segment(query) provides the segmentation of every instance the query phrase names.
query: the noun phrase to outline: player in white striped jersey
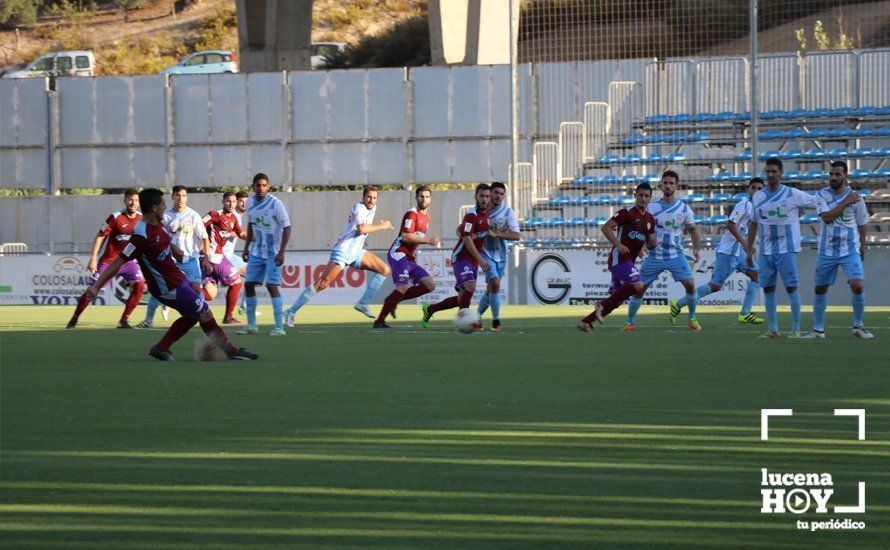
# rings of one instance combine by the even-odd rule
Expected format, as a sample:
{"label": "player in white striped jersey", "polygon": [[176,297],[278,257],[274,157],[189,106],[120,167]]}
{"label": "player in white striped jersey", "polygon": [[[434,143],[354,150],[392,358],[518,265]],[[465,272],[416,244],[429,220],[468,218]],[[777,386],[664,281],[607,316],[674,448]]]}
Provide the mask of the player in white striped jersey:
{"label": "player in white striped jersey", "polygon": [[[492,330],[496,331],[500,330],[500,282],[505,273],[507,261],[507,240],[516,241],[520,239],[520,230],[518,220],[513,209],[505,204],[506,192],[506,186],[501,182],[493,182],[491,186],[491,205],[488,216],[489,234],[483,244],[482,257],[490,264],[490,269],[485,271],[487,286],[487,293],[482,296],[477,310],[482,315],[490,305],[492,312]],[[491,229],[498,235],[492,236]]]}
{"label": "player in white striped jersey", "polygon": [[[753,212],[751,197],[764,187],[764,182],[759,176],[750,180],[748,188],[748,198],[743,198],[734,208],[728,219],[726,227],[716,251],[716,260],[711,279],[707,284],[700,285],[696,290],[698,299],[713,293],[719,292],[728,278],[736,271],[743,273],[749,278],[738,320],[741,324],[762,324],[764,320],[750,312],[758,292],[758,265],[749,266],[746,261],[747,231]],[[676,316],[687,304],[687,299],[684,297],[679,300],[671,300],[672,315]]]}
{"label": "player in white striped jersey", "polygon": [[286,326],[293,327],[295,314],[318,293],[329,287],[345,268],[352,267],[373,272],[369,280],[364,294],[354,306],[356,310],[371,318],[375,318],[368,305],[370,300],[390,273],[390,269],[386,262],[374,254],[364,250],[364,244],[368,234],[394,228],[389,220],[383,220],[377,224],[372,223],[377,207],[378,189],[374,186],[367,186],[363,189],[362,200],[351,208],[343,230],[332,250],[330,259],[320,276],[313,284],[307,286],[294,303],[285,313]]}
{"label": "player in white striped jersey", "polygon": [[262,173],[257,173],[252,180],[253,195],[247,199],[247,234],[242,258],[247,262],[245,282],[247,325],[237,334],[257,334],[256,313],[257,305],[256,286],[265,284],[272,302],[274,327],[269,336],[282,336],[286,334],[282,324],[283,299],[280,294],[280,287],[282,283],[282,269],[285,259],[285,253],[291,230],[291,221],[282,201],[269,193],[271,187],[268,177]]}
{"label": "player in white striped jersey", "polygon": [[[649,202],[648,211],[656,220],[655,236],[658,243],[649,253],[644,260],[641,269],[641,277],[646,289],[656,280],[663,271],[669,271],[676,282],[680,282],[686,290],[686,304],[689,308],[689,328],[700,332],[701,328],[696,316],[697,301],[695,283],[689,263],[686,258],[682,241],[683,234],[689,232],[692,241],[694,258],[697,263],[700,259],[700,237],[695,225],[693,213],[689,206],[678,199],[675,192],[680,177],[675,171],[669,170],[663,173],[660,184],[662,199],[656,202]],[[643,293],[630,297],[628,309],[628,321],[624,330],[629,331],[634,330],[636,314],[642,303]],[[672,307],[671,325],[677,321]]]}
{"label": "player in white striped jersey", "polygon": [[780,184],[784,166],[778,158],[771,158],[766,161],[765,172],[767,179],[767,186],[752,197],[753,214],[747,238],[747,262],[750,267],[754,265],[754,244],[759,231],[761,235],[759,253],[759,285],[764,291],[764,300],[769,329],[765,337],[776,338],[781,337],[778,326],[776,294],[777,275],[781,275],[782,281],[788,294],[792,317],[791,338],[800,338],[800,296],[798,288],[797,255],[801,248],[800,211],[805,207],[817,208],[817,198],[803,191]]}
{"label": "player in white striped jersey", "polygon": [[867,232],[868,214],[866,206],[858,194],[847,186],[847,163],[835,160],[831,165],[828,187],[816,192],[820,200],[817,210],[820,217],[820,237],[815,275],[814,322],[812,331],[803,338],[825,338],[825,317],[829,287],[835,283],[838,268],[843,268],[852,292],[853,322],[853,335],[867,340],[875,337],[862,326],[865,306],[863,259]]}
{"label": "player in white striped jersey", "polygon": [[[209,261],[212,249],[201,215],[187,205],[188,194],[186,187],[178,185],[173,187],[172,192],[173,207],[164,212],[161,222],[165,229],[172,239],[172,245],[180,250],[182,259],[176,262],[176,266],[184,273],[194,289],[200,294],[203,281],[202,270],[209,272],[211,268]],[[161,303],[152,296],[147,303],[145,320],[134,326],[138,328],[152,328],[156,310]],[[163,319],[167,321],[167,309],[165,305],[163,312]],[[198,260],[202,253],[204,257],[204,265]]]}

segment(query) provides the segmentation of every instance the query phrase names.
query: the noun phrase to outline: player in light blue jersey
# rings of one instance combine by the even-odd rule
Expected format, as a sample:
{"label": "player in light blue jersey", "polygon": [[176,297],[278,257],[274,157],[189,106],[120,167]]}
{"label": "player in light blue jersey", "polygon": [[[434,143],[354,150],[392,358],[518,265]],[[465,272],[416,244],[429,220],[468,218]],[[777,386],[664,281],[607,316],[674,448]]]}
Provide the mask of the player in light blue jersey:
{"label": "player in light blue jersey", "polygon": [[765,172],[767,179],[767,186],[752,196],[753,213],[748,232],[746,260],[749,266],[754,266],[754,244],[759,230],[761,236],[759,252],[759,286],[764,290],[764,300],[769,329],[765,337],[776,338],[781,337],[778,327],[777,308],[775,290],[779,274],[789,296],[792,318],[792,338],[800,338],[800,296],[798,288],[797,255],[801,248],[800,211],[806,207],[815,208],[818,200],[806,192],[780,184],[784,166],[778,158],[771,158],[766,161]]}
{"label": "player in light blue jersey", "polygon": [[838,267],[843,269],[852,293],[853,321],[853,336],[871,340],[874,336],[862,326],[865,306],[863,260],[867,233],[868,213],[865,205],[858,194],[847,187],[847,164],[842,161],[832,162],[829,177],[829,187],[821,190],[817,193],[820,199],[818,209],[821,227],[815,276],[814,321],[813,330],[803,338],[825,338],[825,317],[827,305],[827,294],[829,287],[835,283]]}
{"label": "player in light blue jersey", "polygon": [[[695,289],[698,299],[713,293],[719,292],[728,278],[736,271],[743,273],[749,278],[738,319],[741,324],[762,324],[764,320],[750,312],[758,292],[758,269],[757,265],[747,266],[746,259],[747,233],[753,210],[750,198],[764,187],[764,182],[759,176],[750,180],[748,188],[748,198],[741,200],[734,208],[730,215],[716,252],[716,261],[710,282]],[[671,300],[670,305],[674,318],[687,304],[687,297],[677,300]]]}
{"label": "player in light blue jersey", "polygon": [[[646,289],[665,271],[669,271],[676,282],[680,282],[686,290],[686,305],[689,309],[689,328],[695,331],[702,330],[696,315],[697,298],[694,278],[689,263],[686,258],[682,241],[683,233],[689,233],[693,246],[693,254],[697,263],[700,259],[700,237],[694,222],[694,216],[689,206],[678,199],[675,192],[680,178],[676,171],[668,170],[663,173],[660,184],[662,199],[656,202],[649,202],[648,211],[656,219],[655,237],[658,244],[644,259],[641,270],[641,276],[644,287],[643,292],[630,298],[629,303],[628,319],[624,331],[634,331],[636,315],[642,303],[642,299]],[[673,313],[673,305],[670,317],[671,324],[675,324],[677,315]]]}
{"label": "player in light blue jersey", "polygon": [[370,300],[391,272],[389,265],[376,255],[365,250],[364,244],[368,234],[394,228],[388,219],[374,225],[373,220],[377,207],[378,191],[375,186],[367,186],[363,189],[362,200],[354,205],[350,211],[344,229],[332,250],[330,260],[317,280],[303,291],[294,303],[285,313],[286,326],[293,327],[295,314],[317,294],[330,286],[345,268],[352,267],[373,272],[369,280],[364,294],[354,306],[356,310],[371,318],[375,318],[368,305]]}
{"label": "player in light blue jersey", "polygon": [[490,269],[485,271],[487,286],[487,293],[482,296],[477,310],[482,315],[490,305],[492,312],[492,331],[500,331],[500,282],[505,273],[507,261],[507,241],[516,241],[520,239],[520,230],[518,220],[513,209],[505,204],[506,192],[506,185],[501,182],[493,182],[491,186],[491,205],[488,216],[489,234],[483,244],[482,257],[490,264]]}
{"label": "player in light blue jersey", "polygon": [[[181,257],[182,261],[176,261],[176,265],[184,274],[196,292],[201,293],[203,281],[202,270],[209,273],[212,247],[201,215],[187,205],[188,193],[185,186],[177,185],[172,188],[173,207],[164,212],[161,221],[162,225],[172,239],[172,246],[180,252],[176,257]],[[163,305],[152,295],[147,302],[145,319],[134,328],[152,328],[155,314],[158,306]],[[162,311],[163,320],[167,321],[168,309],[164,304]],[[202,266],[199,258],[202,254],[204,258]]]}
{"label": "player in light blue jersey", "polygon": [[269,293],[273,308],[274,327],[270,333],[271,336],[282,336],[286,334],[283,325],[283,301],[279,288],[282,283],[282,269],[285,259],[285,252],[291,231],[291,221],[282,201],[269,193],[271,187],[268,176],[259,172],[253,177],[252,186],[254,193],[247,201],[247,234],[242,258],[247,263],[245,281],[247,324],[238,334],[257,334],[256,312],[258,300],[256,294],[256,286],[265,284]]}

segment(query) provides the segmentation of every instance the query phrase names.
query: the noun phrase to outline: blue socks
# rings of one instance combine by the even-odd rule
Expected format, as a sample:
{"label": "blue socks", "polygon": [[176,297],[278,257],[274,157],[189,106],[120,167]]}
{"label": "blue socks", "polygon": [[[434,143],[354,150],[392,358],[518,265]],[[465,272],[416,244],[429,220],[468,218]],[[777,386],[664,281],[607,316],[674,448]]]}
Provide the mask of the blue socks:
{"label": "blue socks", "polygon": [[777,308],[776,301],[776,294],[774,290],[773,292],[764,292],[764,303],[770,332],[778,332]]}
{"label": "blue socks", "polygon": [[824,332],[824,326],[826,314],[827,302],[827,293],[822,295],[816,294],[814,297],[813,312],[814,316],[813,327],[814,331]]}
{"label": "blue socks", "polygon": [[293,304],[287,311],[292,314],[296,312],[313,298],[317,293],[315,289],[314,285],[310,284],[298,297]]}
{"label": "blue socks", "polygon": [[500,307],[500,301],[501,297],[499,292],[495,293],[491,293],[489,300],[491,305],[492,315],[493,319],[499,319]]}
{"label": "blue socks", "polygon": [[800,332],[801,304],[800,293],[798,289],[793,292],[788,293],[792,318],[792,332]]}
{"label": "blue socks", "polygon": [[275,327],[280,329],[283,328],[282,319],[283,321],[283,298],[280,296],[276,297],[272,297],[271,301],[273,309],[273,315]]}
{"label": "blue socks", "polygon": [[864,291],[860,294],[853,294],[851,300],[853,311],[853,323],[854,327],[859,327],[863,326],[863,320],[865,307],[866,303]]}
{"label": "blue socks", "polygon": [[696,312],[698,297],[697,292],[692,294],[686,294],[684,298],[689,308],[689,320],[692,320],[696,318]]}
{"label": "blue socks", "polygon": [[152,322],[155,316],[156,311],[160,304],[161,303],[152,296],[150,296],[146,308],[146,314],[145,321]]}
{"label": "blue socks", "polygon": [[367,305],[373,297],[375,293],[379,290],[386,278],[384,275],[375,272],[370,278],[364,293],[358,303],[360,304]]}
{"label": "blue socks", "polygon": [[741,315],[748,315],[752,308],[758,293],[759,288],[757,284],[749,280],[746,289],[742,304]]}
{"label": "blue socks", "polygon": [[478,314],[483,315],[489,306],[489,294],[487,293],[481,297],[478,307]]}
{"label": "blue socks", "polygon": [[247,324],[252,327],[256,327],[256,311],[258,300],[257,296],[247,296],[246,299]]}
{"label": "blue socks", "polygon": [[628,302],[628,323],[635,324],[635,320],[637,313],[640,308],[642,304],[642,300],[636,296],[632,296]]}

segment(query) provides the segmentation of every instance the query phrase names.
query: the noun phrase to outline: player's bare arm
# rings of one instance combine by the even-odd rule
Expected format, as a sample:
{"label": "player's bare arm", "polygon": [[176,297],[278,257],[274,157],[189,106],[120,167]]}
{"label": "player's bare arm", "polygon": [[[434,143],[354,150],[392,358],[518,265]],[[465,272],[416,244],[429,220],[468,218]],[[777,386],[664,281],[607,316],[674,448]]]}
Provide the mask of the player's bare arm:
{"label": "player's bare arm", "polygon": [[94,241],[89,262],[88,263],[88,270],[92,273],[96,273],[98,269],[98,265],[97,260],[99,252],[105,239],[105,235],[101,232],[99,232],[96,237]]}
{"label": "player's bare arm", "polygon": [[757,223],[750,220],[747,238],[745,245],[746,255],[746,261],[749,266],[754,266],[754,244],[757,233]]}
{"label": "player's bare arm", "polygon": [[281,245],[279,250],[275,257],[275,262],[276,266],[280,266],[284,264],[285,257],[285,253],[289,239],[291,231],[291,227],[287,225],[282,231]]}
{"label": "player's bare arm", "polygon": [[474,259],[481,268],[486,271],[490,269],[490,264],[484,260],[474,244],[473,239],[471,235],[463,235],[462,238],[465,247],[467,251]]}
{"label": "player's bare arm", "polygon": [[373,233],[383,230],[393,229],[392,223],[388,220],[383,220],[377,224],[361,224],[357,226],[357,230],[360,234],[365,235]]}
{"label": "player's bare arm", "polygon": [[836,205],[833,209],[819,214],[820,218],[826,223],[831,223],[838,217],[842,215],[846,207],[857,202],[862,199],[856,191],[851,191],[847,196]]}
{"label": "player's bare arm", "polygon": [[417,244],[424,244],[432,246],[439,246],[440,242],[440,239],[436,237],[419,237],[410,232],[405,231],[401,233],[401,241],[406,244],[412,245]]}
{"label": "player's bare arm", "polygon": [[698,230],[696,225],[692,225],[688,226],[687,231],[691,238],[693,247],[693,255],[696,262],[700,262],[700,250],[701,246],[700,239],[700,234]]}
{"label": "player's bare arm", "polygon": [[[253,239],[253,235],[252,226],[248,223],[246,234],[244,238],[245,242],[244,248],[242,253],[242,257],[243,261],[247,262],[249,255],[249,248],[251,243]],[[288,235],[289,237],[289,230]]]}
{"label": "player's bare arm", "polygon": [[611,218],[601,227],[601,231],[608,241],[617,249],[620,254],[629,254],[630,252],[628,248],[619,241],[614,231],[618,224],[619,223],[615,220]]}
{"label": "player's bare arm", "polygon": [[184,260],[185,255],[183,251],[175,244],[171,243],[170,245],[172,253],[174,260],[180,263]]}
{"label": "player's bare arm", "polygon": [[862,261],[865,262],[865,252],[867,241],[867,225],[862,225],[857,227],[860,239],[860,256]]}
{"label": "player's bare arm", "polygon": [[727,221],[727,230],[740,244],[743,248],[747,249],[747,242],[745,237],[740,232],[737,224],[732,221]]}
{"label": "player's bare arm", "polygon": [[212,270],[212,266],[210,262],[210,259],[212,255],[212,249],[211,242],[209,238],[204,238],[202,243],[203,247],[204,260],[203,261],[203,268],[205,272],[209,272]]}

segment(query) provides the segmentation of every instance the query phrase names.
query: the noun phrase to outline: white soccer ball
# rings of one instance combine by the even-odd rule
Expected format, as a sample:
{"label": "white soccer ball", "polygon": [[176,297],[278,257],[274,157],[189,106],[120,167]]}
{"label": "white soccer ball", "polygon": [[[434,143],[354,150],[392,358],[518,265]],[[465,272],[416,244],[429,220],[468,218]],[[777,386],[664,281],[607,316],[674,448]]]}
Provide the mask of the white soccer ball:
{"label": "white soccer ball", "polygon": [[480,329],[481,329],[481,315],[474,309],[464,308],[459,310],[454,319],[454,324],[457,331],[461,333],[468,334]]}

